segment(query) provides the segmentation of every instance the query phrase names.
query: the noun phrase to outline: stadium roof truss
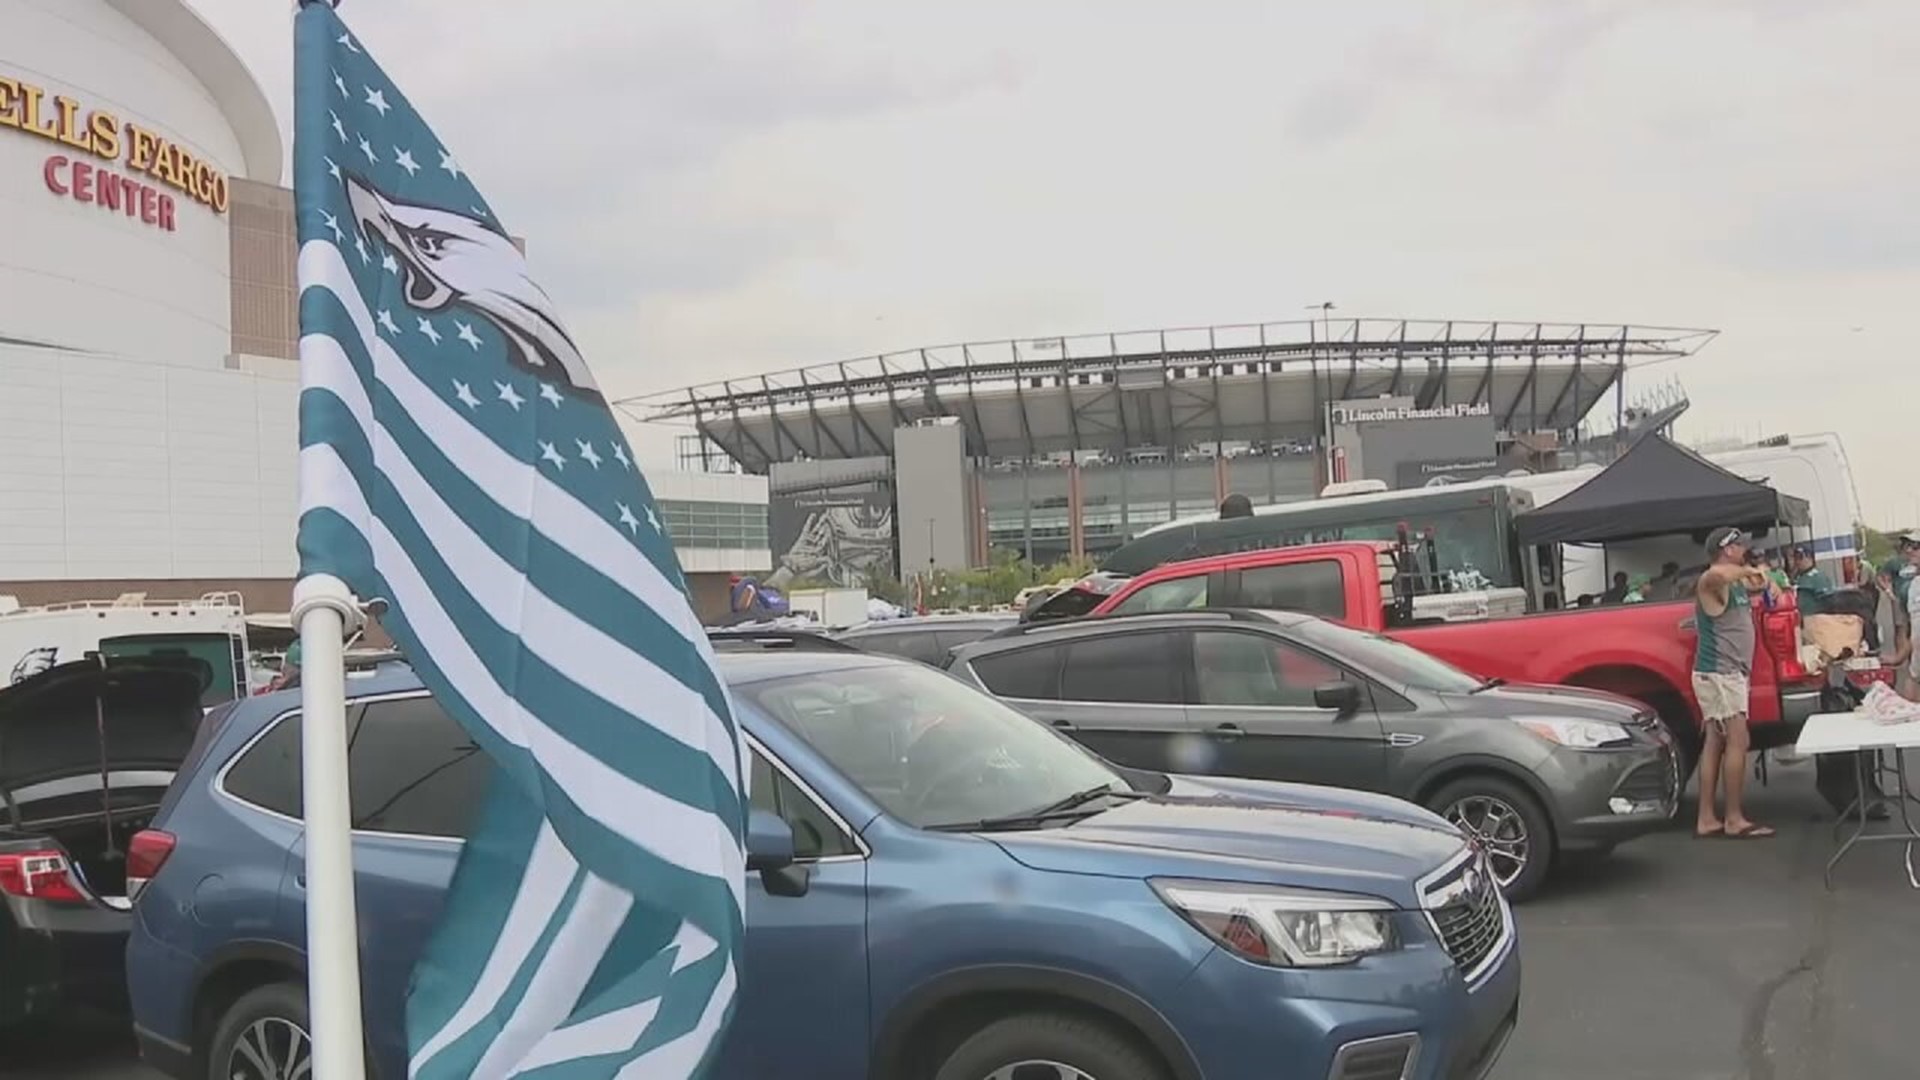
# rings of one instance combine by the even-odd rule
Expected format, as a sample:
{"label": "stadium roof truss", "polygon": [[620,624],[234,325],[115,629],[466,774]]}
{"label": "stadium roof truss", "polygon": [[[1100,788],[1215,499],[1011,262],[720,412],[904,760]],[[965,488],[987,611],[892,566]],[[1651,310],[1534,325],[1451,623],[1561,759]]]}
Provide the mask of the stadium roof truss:
{"label": "stadium roof truss", "polygon": [[1419,407],[1487,405],[1501,431],[1576,431],[1590,412],[1603,402],[1624,410],[1624,375],[1631,368],[1689,356],[1714,338],[1718,331],[1612,325],[1379,319],[1314,319],[1289,322],[1004,341],[926,348],[687,388],[619,402],[643,422],[691,423],[699,433],[749,472],[764,473],[772,463],[890,455],[894,429],[932,418],[952,418],[963,427],[971,456],[1023,460],[1064,452],[1107,452],[1225,442],[1318,437],[1330,401],[1409,395]]}

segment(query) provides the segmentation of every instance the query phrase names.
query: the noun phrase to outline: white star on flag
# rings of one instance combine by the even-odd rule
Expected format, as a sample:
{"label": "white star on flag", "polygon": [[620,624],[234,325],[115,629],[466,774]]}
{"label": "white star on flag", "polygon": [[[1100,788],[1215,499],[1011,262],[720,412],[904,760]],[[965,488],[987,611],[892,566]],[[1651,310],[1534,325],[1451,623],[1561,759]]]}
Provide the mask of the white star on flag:
{"label": "white star on flag", "polygon": [[330,176],[337,181],[341,180],[341,173],[337,164],[330,158],[323,158]]}
{"label": "white star on flag", "polygon": [[333,129],[338,137],[342,142],[346,141],[347,136],[342,122],[337,114],[329,111]]}
{"label": "white star on flag", "polygon": [[400,268],[397,260],[391,251],[383,253],[381,263],[382,267],[386,272],[397,276]]}
{"label": "white star on flag", "polygon": [[575,440],[580,452],[578,456],[596,470],[598,470],[603,460],[589,441]]}
{"label": "white star on flag", "polygon": [[393,319],[389,310],[382,309],[378,312],[376,320],[382,329],[391,335],[397,336],[401,330]]}
{"label": "white star on flag", "polygon": [[376,109],[383,118],[391,107],[387,102],[384,95],[384,91],[378,90],[368,87],[366,90],[367,96],[364,103]]}
{"label": "white star on flag", "polygon": [[478,397],[474,395],[469,384],[455,380],[456,398],[471,410],[480,407],[482,403]]}
{"label": "white star on flag", "polygon": [[334,70],[332,73],[335,86],[343,97],[350,97],[349,91],[346,84],[338,71]]}
{"label": "white star on flag", "polygon": [[623,446],[616,442],[613,448],[613,453],[615,458],[621,466],[623,470],[630,470],[631,463],[625,451]]}
{"label": "white star on flag", "polygon": [[420,168],[412,156],[409,150],[404,150],[396,147],[396,164],[407,171],[410,177],[416,175]]}
{"label": "white star on flag", "polygon": [[538,442],[541,451],[540,458],[553,464],[557,470],[563,471],[566,465],[566,459],[561,455],[553,444],[542,440]]}
{"label": "white star on flag", "polygon": [[619,510],[619,522],[629,528],[630,533],[637,536],[639,521],[629,506],[624,503],[615,502]]}
{"label": "white star on flag", "polygon": [[355,246],[358,254],[364,264],[370,264],[372,260],[366,245],[364,236],[357,236]]}
{"label": "white star on flag", "polygon": [[513,410],[517,412],[525,402],[524,398],[516,392],[510,383],[499,382],[495,381],[495,385],[498,391],[498,399],[510,405]]}
{"label": "white star on flag", "polygon": [[369,165],[377,164],[378,159],[375,152],[368,139],[361,135],[358,141],[359,147],[368,160]]}
{"label": "white star on flag", "polygon": [[330,231],[334,237],[336,243],[343,243],[345,235],[339,224],[336,216],[322,209],[321,214],[324,227]]}
{"label": "white star on flag", "polygon": [[438,167],[449,173],[452,178],[457,179],[461,176],[461,170],[454,156],[442,148],[439,152],[441,160]]}
{"label": "white star on flag", "polygon": [[481,346],[481,340],[474,331],[471,324],[456,320],[455,324],[458,330],[457,337],[463,342],[469,344],[472,349],[477,351]]}
{"label": "white star on flag", "polygon": [[561,406],[563,399],[556,387],[552,384],[542,382],[539,396],[548,401],[557,409]]}
{"label": "white star on flag", "polygon": [[353,53],[360,53],[361,51],[353,41],[350,34],[344,33],[337,39],[337,43]]}
{"label": "white star on flag", "polygon": [[661,526],[652,505],[648,505],[644,507],[647,520],[651,528],[657,533],[661,531]]}
{"label": "white star on flag", "polygon": [[430,320],[424,317],[418,317],[418,331],[427,337],[437,346],[441,341],[442,336]]}

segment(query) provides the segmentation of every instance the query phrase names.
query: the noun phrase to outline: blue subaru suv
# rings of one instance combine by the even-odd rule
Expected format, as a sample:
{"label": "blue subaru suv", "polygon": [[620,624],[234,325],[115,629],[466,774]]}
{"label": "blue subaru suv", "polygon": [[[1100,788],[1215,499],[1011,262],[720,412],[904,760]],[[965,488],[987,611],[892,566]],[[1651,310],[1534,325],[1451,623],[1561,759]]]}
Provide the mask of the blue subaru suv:
{"label": "blue subaru suv", "polygon": [[[719,656],[752,754],[746,959],[736,1020],[720,1051],[716,1076],[792,1080],[1453,1080],[1487,1073],[1516,1024],[1520,975],[1512,916],[1481,855],[1440,818],[1393,798],[1314,787],[1124,771],[952,677],[918,663],[792,642]],[[175,1078],[257,1080],[303,1075],[308,1052],[303,953],[304,890],[297,696],[257,696],[212,717],[141,844],[166,855],[139,890],[128,957],[130,990],[143,1056]],[[411,969],[431,928],[492,766],[400,661],[350,680],[351,789],[369,1060],[383,1080],[405,1077],[404,999]]]}

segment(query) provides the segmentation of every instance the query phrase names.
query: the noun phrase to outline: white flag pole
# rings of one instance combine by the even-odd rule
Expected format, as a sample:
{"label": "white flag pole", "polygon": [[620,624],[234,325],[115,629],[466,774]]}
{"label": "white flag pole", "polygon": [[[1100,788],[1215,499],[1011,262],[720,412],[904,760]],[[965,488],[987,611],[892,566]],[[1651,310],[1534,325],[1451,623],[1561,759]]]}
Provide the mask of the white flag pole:
{"label": "white flag pole", "polygon": [[345,699],[345,641],[348,630],[358,629],[363,617],[350,590],[342,580],[325,574],[302,577],[295,586],[292,617],[299,631],[302,655],[301,686],[308,987],[312,1049],[312,1076],[333,1080],[364,1080],[364,1064],[358,938],[352,857]]}

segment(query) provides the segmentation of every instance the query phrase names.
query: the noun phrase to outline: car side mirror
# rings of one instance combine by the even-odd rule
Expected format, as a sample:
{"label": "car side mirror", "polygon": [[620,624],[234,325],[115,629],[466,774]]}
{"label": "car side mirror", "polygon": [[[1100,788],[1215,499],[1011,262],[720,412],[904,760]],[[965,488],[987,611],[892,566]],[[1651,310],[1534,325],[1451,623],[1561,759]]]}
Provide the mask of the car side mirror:
{"label": "car side mirror", "polygon": [[806,895],[810,882],[808,867],[796,863],[795,835],[792,825],[775,813],[761,808],[755,808],[750,811],[746,841],[746,869],[751,873],[758,872],[767,891],[772,896],[795,897]]}
{"label": "car side mirror", "polygon": [[1344,717],[1358,711],[1361,703],[1361,692],[1358,684],[1342,681],[1318,686],[1314,692],[1314,703],[1317,708],[1333,710],[1340,716]]}

